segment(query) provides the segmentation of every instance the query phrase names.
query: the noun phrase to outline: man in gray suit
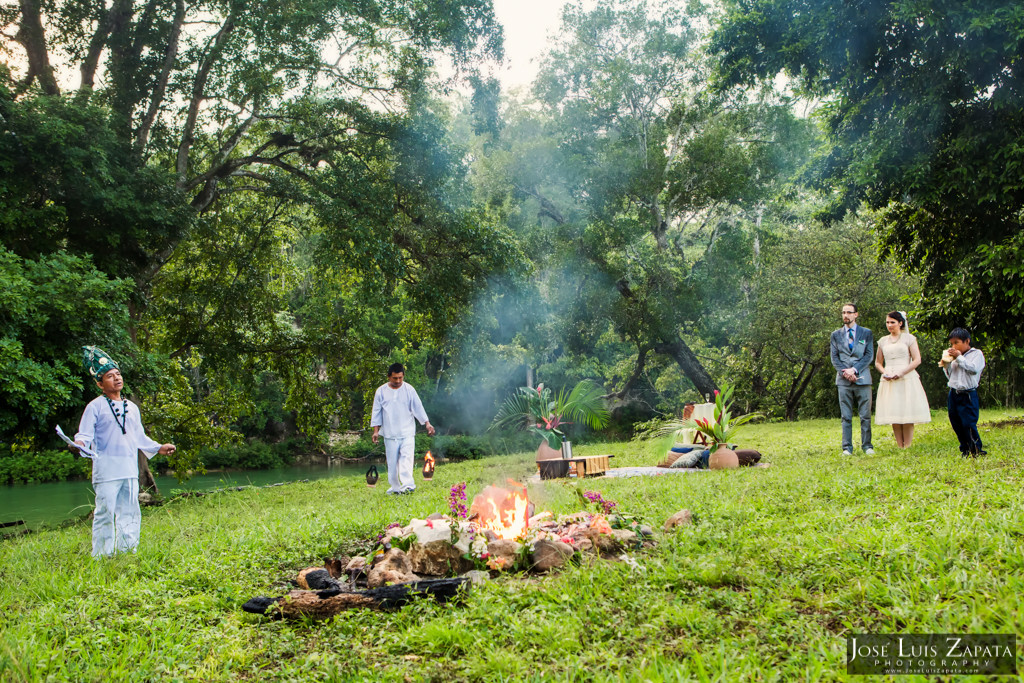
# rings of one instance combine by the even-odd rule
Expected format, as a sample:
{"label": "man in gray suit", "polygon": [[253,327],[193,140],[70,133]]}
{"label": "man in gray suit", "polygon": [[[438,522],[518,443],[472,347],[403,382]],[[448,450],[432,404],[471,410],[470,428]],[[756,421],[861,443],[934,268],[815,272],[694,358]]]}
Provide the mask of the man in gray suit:
{"label": "man in gray suit", "polygon": [[852,423],[855,407],[859,414],[861,426],[861,446],[866,454],[873,455],[874,451],[871,442],[871,424],[872,382],[869,368],[874,359],[874,344],[872,330],[856,325],[858,314],[856,305],[848,303],[842,306],[843,326],[832,333],[830,343],[832,364],[837,370],[836,381],[842,418],[842,451],[844,455],[852,455],[853,450],[852,435]]}

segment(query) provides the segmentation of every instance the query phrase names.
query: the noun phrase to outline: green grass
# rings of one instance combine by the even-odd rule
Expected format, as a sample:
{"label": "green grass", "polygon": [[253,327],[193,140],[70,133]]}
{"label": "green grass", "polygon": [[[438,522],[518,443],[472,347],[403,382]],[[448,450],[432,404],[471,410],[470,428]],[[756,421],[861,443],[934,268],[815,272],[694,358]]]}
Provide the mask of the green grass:
{"label": "green grass", "polygon": [[[464,606],[440,606],[426,600],[394,612],[349,612],[327,622],[276,622],[245,614],[239,608],[250,596],[279,594],[296,570],[379,532],[388,523],[447,509],[448,486],[466,480],[470,494],[507,477],[521,478],[533,470],[529,454],[446,465],[412,497],[389,497],[350,478],[218,494],[145,510],[140,552],[104,561],[90,559],[89,527],[84,524],[0,542],[0,680],[453,680],[524,681],[537,680],[845,680],[845,634],[852,632],[1016,632],[1020,670],[1024,672],[1024,495],[1024,427],[983,430],[989,457],[976,461],[961,460],[944,414],[935,412],[935,423],[920,428],[912,450],[898,453],[887,430],[876,427],[876,456],[840,456],[838,420],[750,426],[740,434],[743,445],[760,448],[773,468],[627,479],[591,479],[585,485],[659,528],[657,548],[635,554],[639,568],[616,562],[593,562],[546,577],[503,577],[472,592]],[[576,447],[581,454],[614,453],[616,466],[654,464],[661,455],[657,446],[619,443]],[[579,509],[572,483],[547,482],[529,487],[538,508],[563,513]],[[693,510],[698,523],[667,536],[659,531],[664,519],[683,507]],[[983,422],[1009,416],[987,410]]]}

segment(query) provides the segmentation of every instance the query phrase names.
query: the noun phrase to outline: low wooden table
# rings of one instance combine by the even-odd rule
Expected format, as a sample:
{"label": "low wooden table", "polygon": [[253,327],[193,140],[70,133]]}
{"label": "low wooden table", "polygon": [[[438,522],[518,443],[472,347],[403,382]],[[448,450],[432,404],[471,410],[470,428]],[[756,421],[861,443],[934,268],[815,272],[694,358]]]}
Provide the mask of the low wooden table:
{"label": "low wooden table", "polygon": [[565,459],[557,459],[537,461],[540,471],[540,479],[551,479],[568,477],[570,473],[570,463],[575,464],[576,473],[579,478],[602,475],[610,468],[609,460],[614,455],[597,455],[593,456],[582,456]]}

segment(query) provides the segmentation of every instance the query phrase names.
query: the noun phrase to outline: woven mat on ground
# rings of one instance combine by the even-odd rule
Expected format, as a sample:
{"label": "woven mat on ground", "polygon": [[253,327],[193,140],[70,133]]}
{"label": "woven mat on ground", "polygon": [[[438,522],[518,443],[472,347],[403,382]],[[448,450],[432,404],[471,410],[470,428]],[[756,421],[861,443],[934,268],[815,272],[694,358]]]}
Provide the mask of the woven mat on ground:
{"label": "woven mat on ground", "polygon": [[[642,467],[631,467],[613,468],[605,471],[604,477],[622,478],[644,476],[660,476],[668,474],[705,472],[710,471],[693,468],[665,468],[649,466]],[[541,482],[539,473],[535,473],[526,480],[529,482]]]}

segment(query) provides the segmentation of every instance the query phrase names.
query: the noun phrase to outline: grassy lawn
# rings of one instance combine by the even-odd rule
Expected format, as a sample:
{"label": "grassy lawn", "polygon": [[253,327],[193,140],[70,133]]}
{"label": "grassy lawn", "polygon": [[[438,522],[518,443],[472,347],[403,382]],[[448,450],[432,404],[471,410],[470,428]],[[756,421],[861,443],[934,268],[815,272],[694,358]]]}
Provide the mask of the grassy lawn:
{"label": "grassy lawn", "polygon": [[[239,608],[251,596],[279,594],[295,571],[378,533],[389,523],[446,510],[449,486],[466,480],[470,497],[487,484],[525,476],[534,470],[530,454],[445,465],[412,496],[388,497],[355,479],[342,478],[177,501],[145,511],[139,554],[94,562],[90,557],[90,528],[85,524],[0,542],[0,680],[509,680],[845,680],[845,635],[850,632],[1017,633],[1019,670],[1024,672],[1024,427],[986,428],[981,433],[990,455],[978,461],[961,460],[944,412],[935,412],[933,424],[920,427],[912,450],[897,453],[888,428],[875,427],[876,456],[840,456],[838,420],[749,426],[741,443],[761,449],[773,468],[625,479],[590,479],[585,484],[659,529],[656,549],[634,554],[639,568],[615,561],[587,564],[544,577],[503,577],[474,590],[461,608],[422,601],[395,612],[352,611],[327,622],[276,622],[245,614]],[[579,509],[573,483],[547,482],[529,487],[538,508],[565,514]],[[582,454],[615,453],[615,466],[654,464],[662,454],[650,444],[619,443],[576,448]],[[670,535],[659,532],[663,520],[680,508],[692,509],[697,523]],[[982,423],[1010,417],[995,411],[983,411]]]}

